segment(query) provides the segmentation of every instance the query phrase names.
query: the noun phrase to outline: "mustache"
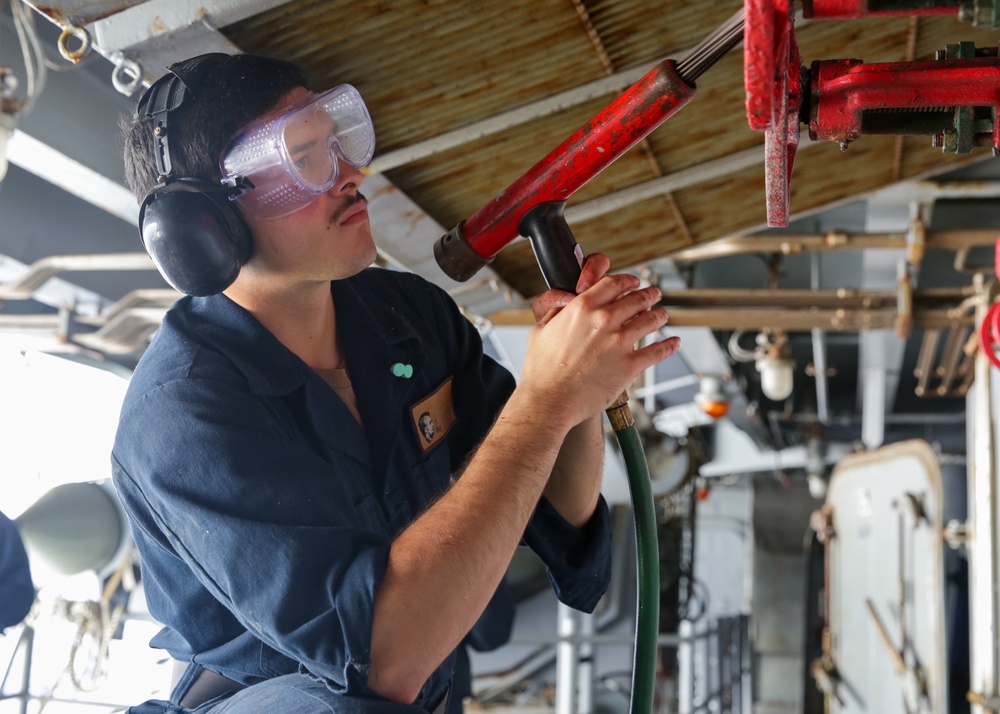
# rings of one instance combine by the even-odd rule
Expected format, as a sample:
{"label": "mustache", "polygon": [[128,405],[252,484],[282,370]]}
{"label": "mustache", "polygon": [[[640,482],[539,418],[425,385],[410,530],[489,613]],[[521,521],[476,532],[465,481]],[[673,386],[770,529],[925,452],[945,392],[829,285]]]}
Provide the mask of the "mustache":
{"label": "mustache", "polygon": [[329,222],[336,224],[345,213],[354,207],[358,203],[363,201],[367,207],[368,200],[364,195],[358,192],[353,196],[351,197],[343,204],[334,211]]}

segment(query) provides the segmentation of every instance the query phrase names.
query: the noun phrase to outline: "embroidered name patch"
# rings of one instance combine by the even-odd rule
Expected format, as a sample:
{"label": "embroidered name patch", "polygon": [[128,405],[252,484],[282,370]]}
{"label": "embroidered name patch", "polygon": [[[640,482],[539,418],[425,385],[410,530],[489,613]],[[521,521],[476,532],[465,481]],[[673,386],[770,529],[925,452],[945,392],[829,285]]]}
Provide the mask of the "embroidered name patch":
{"label": "embroidered name patch", "polygon": [[452,378],[450,377],[434,391],[411,408],[411,417],[418,441],[424,453],[429,450],[445,436],[456,421],[456,416],[452,396]]}

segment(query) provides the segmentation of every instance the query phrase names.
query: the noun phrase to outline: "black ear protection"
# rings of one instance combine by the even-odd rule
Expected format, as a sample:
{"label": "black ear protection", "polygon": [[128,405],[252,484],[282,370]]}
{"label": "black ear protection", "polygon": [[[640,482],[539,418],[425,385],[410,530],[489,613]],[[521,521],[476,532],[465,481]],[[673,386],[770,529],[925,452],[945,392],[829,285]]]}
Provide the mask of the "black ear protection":
{"label": "black ear protection", "polygon": [[174,177],[170,152],[169,115],[185,103],[196,100],[200,77],[208,72],[217,60],[227,56],[220,52],[200,56],[169,66],[168,73],[152,84],[137,104],[137,116],[153,118],[153,133],[159,182],[145,198],[140,206],[139,229],[143,244],[165,280],[176,289],[188,295],[205,296],[220,293],[234,282],[251,251],[250,230],[229,197],[246,188],[225,186],[200,178]]}

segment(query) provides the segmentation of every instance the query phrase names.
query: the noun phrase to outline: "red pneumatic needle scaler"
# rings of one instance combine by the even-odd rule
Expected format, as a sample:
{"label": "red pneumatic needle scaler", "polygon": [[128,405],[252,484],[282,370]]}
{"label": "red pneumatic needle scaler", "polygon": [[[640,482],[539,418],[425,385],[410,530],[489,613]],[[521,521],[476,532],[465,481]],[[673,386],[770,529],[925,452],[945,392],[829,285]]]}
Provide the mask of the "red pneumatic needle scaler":
{"label": "red pneumatic needle scaler", "polygon": [[[690,101],[695,93],[694,81],[743,39],[744,13],[742,9],[679,62],[667,60],[659,64],[478,212],[454,228],[434,245],[434,254],[444,273],[461,282],[469,279],[519,234],[528,237],[548,287],[575,292],[583,257],[563,214],[567,198]],[[660,576],[655,510],[643,448],[628,405],[628,394],[624,394],[606,411],[621,446],[635,518],[637,578],[636,636],[630,707],[631,714],[648,714],[653,711],[659,617]]]}
{"label": "red pneumatic needle scaler", "polygon": [[[457,281],[466,281],[487,264],[509,243],[520,235],[528,236],[548,286],[573,292],[579,272],[579,250],[562,216],[564,205],[569,197],[691,100],[696,92],[694,81],[743,39],[743,10],[741,10],[677,62],[668,59],[656,66],[570,137],[519,178],[483,208],[447,233],[434,246],[435,259],[446,274]],[[540,232],[556,234],[540,236]]]}

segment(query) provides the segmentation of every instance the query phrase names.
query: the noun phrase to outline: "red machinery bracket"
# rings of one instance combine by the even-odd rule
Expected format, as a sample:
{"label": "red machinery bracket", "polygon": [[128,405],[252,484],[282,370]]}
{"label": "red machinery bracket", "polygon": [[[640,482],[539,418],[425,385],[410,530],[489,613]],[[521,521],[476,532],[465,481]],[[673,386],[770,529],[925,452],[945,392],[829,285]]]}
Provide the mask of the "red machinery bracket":
{"label": "red machinery bracket", "polygon": [[[790,178],[799,137],[799,117],[808,117],[810,139],[837,141],[843,150],[863,134],[925,135],[946,152],[965,154],[977,147],[989,147],[1000,156],[1000,61],[996,47],[978,49],[969,41],[949,45],[931,61],[867,64],[853,58],[815,61],[808,72],[801,69],[790,0],[745,0],[744,60],[747,116],[750,128],[765,133],[767,224],[775,228],[788,225]],[[862,17],[872,14],[932,14],[955,13],[960,4],[908,7],[928,3],[903,0],[811,0],[805,11],[818,18]]]}
{"label": "red machinery bracket", "polygon": [[946,59],[916,62],[865,64],[858,60],[826,60],[813,63],[810,72],[810,99],[809,134],[812,139],[838,141],[843,146],[864,134],[931,135],[934,143],[946,151],[963,154],[978,146],[992,147],[1000,151],[1000,129],[996,120],[997,110],[1000,106],[1000,60],[995,56],[978,56],[971,43],[949,46]]}
{"label": "red machinery bracket", "polygon": [[768,226],[782,227],[788,224],[790,180],[799,136],[800,84],[800,62],[794,31],[791,0],[745,0],[744,62],[747,117],[751,129],[765,132],[765,179]]}
{"label": "red machinery bracket", "polygon": [[960,0],[923,0],[919,3],[902,0],[803,0],[804,17],[812,19],[844,19],[859,18],[874,15],[920,15],[953,14],[959,11]]}

